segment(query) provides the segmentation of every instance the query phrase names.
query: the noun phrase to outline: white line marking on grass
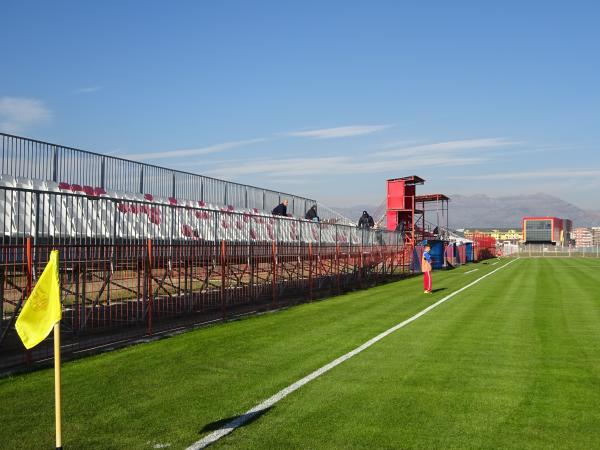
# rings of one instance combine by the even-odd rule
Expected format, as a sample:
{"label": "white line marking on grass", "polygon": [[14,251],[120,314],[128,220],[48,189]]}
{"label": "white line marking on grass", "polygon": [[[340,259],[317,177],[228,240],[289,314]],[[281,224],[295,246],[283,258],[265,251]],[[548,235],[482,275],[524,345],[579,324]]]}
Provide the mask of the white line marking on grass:
{"label": "white line marking on grass", "polygon": [[493,266],[497,265],[497,264],[501,261],[497,261],[492,264],[490,265]]}
{"label": "white line marking on grass", "polygon": [[479,270],[478,268],[474,269],[473,269],[464,273],[465,275]]}
{"label": "white line marking on grass", "polygon": [[221,428],[211,433],[189,446],[186,450],[198,450],[204,448],[230,433],[255,417],[265,412],[269,408],[301,387],[340,364],[358,354],[397,330],[404,327],[453,297],[476,284],[482,280],[514,262],[520,258],[516,258],[486,274],[448,295],[411,317],[381,333],[353,350],[325,365],[285,388],[266,400],[226,424]]}

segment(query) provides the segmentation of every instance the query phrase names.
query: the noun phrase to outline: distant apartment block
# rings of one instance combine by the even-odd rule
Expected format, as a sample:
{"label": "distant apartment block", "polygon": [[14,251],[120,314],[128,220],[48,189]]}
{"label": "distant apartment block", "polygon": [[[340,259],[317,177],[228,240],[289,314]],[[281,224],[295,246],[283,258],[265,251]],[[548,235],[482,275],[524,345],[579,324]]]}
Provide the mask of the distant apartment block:
{"label": "distant apartment block", "polygon": [[498,241],[520,241],[522,237],[522,230],[510,229],[508,230],[493,230],[490,235]]}
{"label": "distant apartment block", "polygon": [[512,241],[516,242],[521,240],[522,234],[521,230],[511,229],[483,229],[471,230],[465,229],[464,232],[465,238],[472,239],[474,235],[478,234],[481,235],[486,235],[492,237],[497,241]]}
{"label": "distant apartment block", "polygon": [[587,247],[591,247],[593,244],[593,236],[591,228],[579,227],[574,229],[574,233],[575,244],[577,248]]}
{"label": "distant apartment block", "polygon": [[600,227],[593,227],[591,228],[592,234],[592,245],[595,246],[600,246]]}

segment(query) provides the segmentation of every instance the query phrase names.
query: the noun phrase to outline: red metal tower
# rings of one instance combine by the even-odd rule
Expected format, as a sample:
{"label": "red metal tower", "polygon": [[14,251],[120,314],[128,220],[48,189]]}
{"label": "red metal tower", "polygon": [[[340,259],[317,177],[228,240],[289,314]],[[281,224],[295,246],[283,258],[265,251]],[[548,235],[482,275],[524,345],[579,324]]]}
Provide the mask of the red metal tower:
{"label": "red metal tower", "polygon": [[420,243],[423,239],[434,237],[432,229],[435,225],[428,224],[425,219],[425,213],[428,205],[435,203],[438,207],[435,211],[441,211],[446,223],[437,225],[443,225],[448,229],[448,204],[449,198],[443,194],[416,195],[416,185],[423,185],[426,180],[414,175],[405,177],[387,180],[387,230],[404,230],[405,241],[411,244]]}

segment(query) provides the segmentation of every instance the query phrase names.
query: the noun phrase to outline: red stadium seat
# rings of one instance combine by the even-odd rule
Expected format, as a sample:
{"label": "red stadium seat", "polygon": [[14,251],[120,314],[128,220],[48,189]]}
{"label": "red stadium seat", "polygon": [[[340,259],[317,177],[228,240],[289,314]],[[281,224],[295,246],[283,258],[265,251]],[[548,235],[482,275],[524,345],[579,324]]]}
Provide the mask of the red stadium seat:
{"label": "red stadium seat", "polygon": [[130,208],[129,204],[125,203],[119,203],[117,208],[119,212],[123,213],[127,213],[130,212]]}
{"label": "red stadium seat", "polygon": [[194,237],[194,232],[191,226],[187,224],[183,224],[182,227],[182,234],[186,237]]}

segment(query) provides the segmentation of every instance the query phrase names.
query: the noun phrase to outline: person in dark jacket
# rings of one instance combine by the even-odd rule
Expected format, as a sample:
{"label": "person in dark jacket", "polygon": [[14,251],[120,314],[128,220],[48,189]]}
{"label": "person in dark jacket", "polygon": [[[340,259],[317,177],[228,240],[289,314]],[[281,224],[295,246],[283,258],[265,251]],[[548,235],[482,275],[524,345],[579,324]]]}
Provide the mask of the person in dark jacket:
{"label": "person in dark jacket", "polygon": [[272,210],[272,214],[278,216],[287,216],[287,212],[288,200],[284,199],[281,203]]}
{"label": "person in dark jacket", "polygon": [[306,213],[305,215],[305,219],[318,222],[320,221],[320,219],[317,213],[317,205],[313,205]]}
{"label": "person in dark jacket", "polygon": [[402,220],[398,222],[394,231],[400,233],[402,237],[405,233],[405,222]]}
{"label": "person in dark jacket", "polygon": [[373,217],[369,215],[367,211],[363,211],[363,215],[359,218],[358,225],[359,228],[372,228],[374,225],[374,221]]}

